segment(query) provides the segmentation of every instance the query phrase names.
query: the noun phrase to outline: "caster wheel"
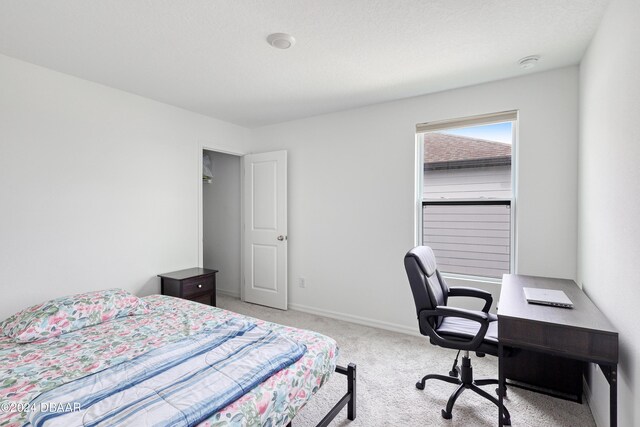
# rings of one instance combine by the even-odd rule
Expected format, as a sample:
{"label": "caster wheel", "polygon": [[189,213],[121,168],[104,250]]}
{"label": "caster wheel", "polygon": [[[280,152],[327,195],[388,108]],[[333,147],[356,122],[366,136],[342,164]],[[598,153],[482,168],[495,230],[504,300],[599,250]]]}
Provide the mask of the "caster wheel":
{"label": "caster wheel", "polygon": [[456,370],[452,370],[449,372],[449,376],[457,378],[458,376],[458,371]]}
{"label": "caster wheel", "polygon": [[444,419],[450,419],[452,418],[452,414],[443,409],[441,412]]}
{"label": "caster wheel", "polygon": [[[500,396],[500,390],[501,389],[497,388],[495,390],[496,395]],[[507,396],[507,390],[505,389],[504,393],[503,398],[506,398]]]}
{"label": "caster wheel", "polygon": [[503,425],[505,426],[509,426],[511,425],[510,420],[511,419],[507,419],[503,420]]}
{"label": "caster wheel", "polygon": [[420,390],[424,390],[425,385],[421,382],[417,382],[415,386],[416,386],[416,388]]}

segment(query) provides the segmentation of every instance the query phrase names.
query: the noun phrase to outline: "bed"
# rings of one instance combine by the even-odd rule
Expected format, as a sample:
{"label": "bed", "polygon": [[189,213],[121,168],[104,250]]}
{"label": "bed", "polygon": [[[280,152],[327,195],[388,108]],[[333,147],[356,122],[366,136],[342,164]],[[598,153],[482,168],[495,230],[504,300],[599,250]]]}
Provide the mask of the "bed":
{"label": "bed", "polygon": [[[335,365],[339,350],[334,340],[316,332],[288,327],[252,318],[218,308],[167,296],[155,295],[139,299],[143,312],[119,316],[113,310],[107,314],[93,315],[93,321],[84,321],[87,325],[74,330],[60,332],[61,327],[53,326],[53,334],[61,333],[53,338],[36,340],[31,336],[23,343],[16,343],[17,338],[5,335],[0,337],[0,426],[26,426],[30,420],[30,402],[40,395],[68,384],[130,362],[188,337],[201,335],[210,329],[226,322],[248,322],[277,333],[305,347],[305,351],[297,361],[278,371],[236,400],[197,423],[201,426],[290,426],[297,413],[326,381],[336,372],[347,376],[347,392],[318,425],[326,426],[344,406],[348,406],[348,419],[355,419],[355,365],[351,364],[346,368]],[[56,322],[64,328],[69,322],[51,317],[46,322]],[[23,328],[29,334],[34,332]]]}

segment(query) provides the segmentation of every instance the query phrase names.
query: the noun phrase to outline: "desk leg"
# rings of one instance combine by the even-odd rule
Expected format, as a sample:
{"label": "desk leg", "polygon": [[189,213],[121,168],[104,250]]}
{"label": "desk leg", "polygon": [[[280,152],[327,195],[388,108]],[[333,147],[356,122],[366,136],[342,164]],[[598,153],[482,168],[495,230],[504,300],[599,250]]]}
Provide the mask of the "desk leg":
{"label": "desk leg", "polygon": [[500,404],[499,407],[499,415],[498,426],[501,427],[503,426],[503,399],[505,395],[505,391],[504,364],[504,352],[503,345],[499,343],[498,347],[498,399]]}
{"label": "desk leg", "polygon": [[610,427],[617,427],[617,368],[615,367],[611,368],[610,394]]}
{"label": "desk leg", "polygon": [[607,365],[599,364],[600,368],[608,382],[610,387],[610,427],[617,427],[617,365]]}

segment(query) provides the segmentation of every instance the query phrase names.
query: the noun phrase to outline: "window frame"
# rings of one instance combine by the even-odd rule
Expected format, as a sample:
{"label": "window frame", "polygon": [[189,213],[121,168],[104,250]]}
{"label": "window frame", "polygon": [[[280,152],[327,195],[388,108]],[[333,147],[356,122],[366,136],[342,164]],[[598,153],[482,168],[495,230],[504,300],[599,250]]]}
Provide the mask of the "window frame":
{"label": "window frame", "polygon": [[[518,142],[519,110],[510,110],[455,119],[449,119],[416,124],[415,143],[415,194],[416,198],[415,209],[415,229],[414,245],[422,245],[424,236],[423,223],[423,205],[428,204],[480,204],[477,202],[489,202],[481,204],[505,204],[508,200],[510,208],[510,274],[517,274],[519,270],[517,260],[517,192]],[[488,125],[506,122],[512,123],[511,174],[511,196],[509,200],[503,198],[486,200],[481,199],[467,200],[453,200],[443,201],[425,200],[423,196],[424,186],[424,133],[464,127]],[[501,284],[501,278],[445,272],[440,272],[445,278],[469,281]]]}

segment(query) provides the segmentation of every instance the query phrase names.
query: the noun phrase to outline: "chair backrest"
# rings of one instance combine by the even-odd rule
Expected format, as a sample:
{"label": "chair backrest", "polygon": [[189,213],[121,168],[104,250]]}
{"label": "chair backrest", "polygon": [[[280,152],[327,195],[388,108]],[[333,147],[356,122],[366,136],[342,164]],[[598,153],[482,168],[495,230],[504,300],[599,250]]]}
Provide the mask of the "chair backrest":
{"label": "chair backrest", "polygon": [[[431,310],[440,305],[441,306],[447,305],[448,286],[438,271],[435,256],[431,248],[427,246],[417,246],[409,251],[405,256],[404,260],[405,268],[412,291],[416,308],[417,317],[422,310]],[[432,321],[431,328],[437,328],[440,324],[443,318],[438,318]]]}

